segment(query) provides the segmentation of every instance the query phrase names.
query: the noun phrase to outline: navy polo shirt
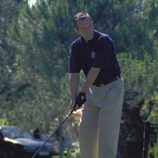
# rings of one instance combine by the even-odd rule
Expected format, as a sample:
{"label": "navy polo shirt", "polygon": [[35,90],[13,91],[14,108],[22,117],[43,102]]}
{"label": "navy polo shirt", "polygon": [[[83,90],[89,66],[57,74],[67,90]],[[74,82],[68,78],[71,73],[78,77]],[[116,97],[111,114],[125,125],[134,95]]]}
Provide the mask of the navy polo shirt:
{"label": "navy polo shirt", "polygon": [[112,40],[109,36],[109,35],[99,32],[95,30],[94,33],[93,39],[87,42],[81,37],[77,38],[71,45],[70,57],[70,61],[69,72],[72,73],[79,73],[82,69],[86,77],[89,71],[92,67],[97,68],[101,68],[101,70],[98,75],[94,83],[95,84],[107,83],[111,80],[117,76],[120,76],[120,69],[116,56],[114,49],[113,41]]}

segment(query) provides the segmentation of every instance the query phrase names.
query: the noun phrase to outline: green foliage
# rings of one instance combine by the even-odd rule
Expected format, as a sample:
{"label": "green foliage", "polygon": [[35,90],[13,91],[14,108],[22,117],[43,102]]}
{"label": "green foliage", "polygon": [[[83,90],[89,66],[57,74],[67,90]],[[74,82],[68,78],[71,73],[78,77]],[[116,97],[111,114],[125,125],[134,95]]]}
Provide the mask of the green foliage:
{"label": "green foliage", "polygon": [[74,158],[79,158],[79,150],[78,152],[79,147],[75,147],[77,146],[69,148],[67,148],[65,149],[63,158],[71,158],[69,157]]}
{"label": "green foliage", "polygon": [[136,158],[140,158],[142,153],[142,148],[143,136],[142,138],[144,128],[144,124],[143,122],[148,119],[149,120],[153,123],[156,123],[157,119],[157,109],[157,84],[158,78],[157,74],[158,64],[157,59],[152,59],[150,55],[145,54],[143,60],[139,60],[131,57],[132,56],[127,54],[123,53],[118,55],[120,61],[123,74],[123,76],[125,83],[125,90],[123,110],[121,127],[120,136],[119,147],[123,157]]}
{"label": "green foliage", "polygon": [[5,125],[9,124],[8,123],[7,119],[3,118],[0,118],[0,126]]}
{"label": "green foliage", "polygon": [[[27,5],[26,1],[21,1],[1,0],[0,9],[0,75],[0,100],[1,104],[0,113],[4,119],[1,124],[7,124],[16,125],[24,129],[28,129],[32,130],[35,128],[40,127],[45,131],[53,130],[63,118],[69,109],[69,95],[68,76],[67,71],[68,67],[69,47],[70,43],[78,36],[73,31],[73,27],[72,18],[74,14],[81,10],[90,12],[93,18],[96,29],[100,31],[106,32],[111,35],[114,40],[116,47],[116,52],[122,52],[118,56],[121,66],[123,77],[125,81],[125,90],[124,107],[123,111],[122,124],[121,142],[127,146],[122,145],[121,148],[125,155],[127,154],[129,158],[133,158],[132,153],[138,153],[138,157],[140,158],[140,151],[142,136],[143,128],[143,119],[147,118],[155,123],[158,121],[157,114],[157,88],[158,78],[157,74],[158,66],[157,56],[158,50],[157,28],[158,24],[157,20],[158,0],[137,0],[129,1],[125,0],[121,1],[117,0],[68,0],[53,0],[41,1],[31,8]],[[63,128],[69,131],[70,128],[74,128],[73,134],[78,138],[77,127],[78,121],[72,118],[67,125],[69,129]],[[70,132],[64,132],[67,137],[71,135]],[[134,148],[138,145],[138,149]],[[71,153],[76,153],[76,150]],[[158,152],[154,151],[155,155]]]}
{"label": "green foliage", "polygon": [[[11,119],[18,114],[19,119],[15,120],[14,124],[19,124],[18,120],[28,119],[29,121],[33,120],[32,125],[36,127],[42,126],[46,131],[51,125],[51,120],[58,116],[59,117],[58,110],[54,110],[56,106],[60,105],[59,101],[61,100],[57,99],[60,92],[58,84],[60,81],[60,77],[64,74],[65,70],[63,69],[64,57],[63,55],[66,50],[65,46],[61,43],[56,40],[55,36],[51,36],[55,31],[53,24],[50,22],[51,18],[47,21],[47,18],[50,16],[47,14],[42,14],[44,7],[40,6],[37,8],[33,8],[35,9],[33,12],[27,7],[24,8],[22,13],[19,17],[13,24],[11,28],[8,32],[8,40],[10,44],[16,47],[16,60],[15,70],[16,72],[11,80],[14,84],[18,82],[24,82],[28,83],[32,86],[26,93],[24,98],[18,99],[16,101],[14,115],[10,115]],[[30,124],[26,123],[26,124],[22,125],[26,127]],[[48,122],[43,121],[46,119]],[[15,46],[18,45],[18,47]],[[54,45],[54,47],[51,46]],[[55,123],[52,124],[55,125]]]}
{"label": "green foliage", "polygon": [[157,74],[158,64],[157,59],[154,59],[150,56],[146,54],[144,56],[143,60],[141,60],[134,58],[130,55],[124,53],[120,53],[118,57],[119,57],[119,61],[121,66],[123,77],[125,81],[125,88],[126,90],[131,89],[136,90],[139,94],[140,92],[141,96],[148,97],[153,95],[156,90],[157,92],[157,84],[158,78]]}

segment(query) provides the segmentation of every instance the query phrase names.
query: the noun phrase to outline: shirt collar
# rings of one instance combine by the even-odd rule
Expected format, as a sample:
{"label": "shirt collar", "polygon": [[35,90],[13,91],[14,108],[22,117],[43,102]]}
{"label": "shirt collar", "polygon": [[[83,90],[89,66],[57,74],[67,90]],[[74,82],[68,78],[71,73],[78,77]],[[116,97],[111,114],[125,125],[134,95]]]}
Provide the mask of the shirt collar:
{"label": "shirt collar", "polygon": [[91,43],[97,41],[98,37],[97,35],[97,31],[95,30],[94,29],[94,34],[92,39],[87,42],[85,41],[83,37],[80,37],[81,41],[81,42],[86,43]]}

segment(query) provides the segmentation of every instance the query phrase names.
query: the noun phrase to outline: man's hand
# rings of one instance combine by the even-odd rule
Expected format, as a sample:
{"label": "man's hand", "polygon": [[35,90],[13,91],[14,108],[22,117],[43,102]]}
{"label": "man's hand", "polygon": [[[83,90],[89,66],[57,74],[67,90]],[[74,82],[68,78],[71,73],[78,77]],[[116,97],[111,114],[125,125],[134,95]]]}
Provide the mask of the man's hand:
{"label": "man's hand", "polygon": [[81,108],[73,112],[75,118],[80,119],[82,116],[83,108]]}
{"label": "man's hand", "polygon": [[80,92],[77,96],[75,102],[74,109],[75,111],[80,108],[82,107],[82,106],[86,101],[86,93],[82,92]]}

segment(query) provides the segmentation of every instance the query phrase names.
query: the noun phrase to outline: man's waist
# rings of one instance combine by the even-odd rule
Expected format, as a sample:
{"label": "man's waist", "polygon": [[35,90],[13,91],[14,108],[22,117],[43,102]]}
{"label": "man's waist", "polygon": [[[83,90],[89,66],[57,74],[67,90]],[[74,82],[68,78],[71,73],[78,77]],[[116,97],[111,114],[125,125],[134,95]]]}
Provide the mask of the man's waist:
{"label": "man's waist", "polygon": [[105,81],[97,82],[93,84],[94,86],[99,87],[105,85],[106,85],[112,82],[120,79],[121,77],[120,76],[116,76],[114,77],[109,79]]}

